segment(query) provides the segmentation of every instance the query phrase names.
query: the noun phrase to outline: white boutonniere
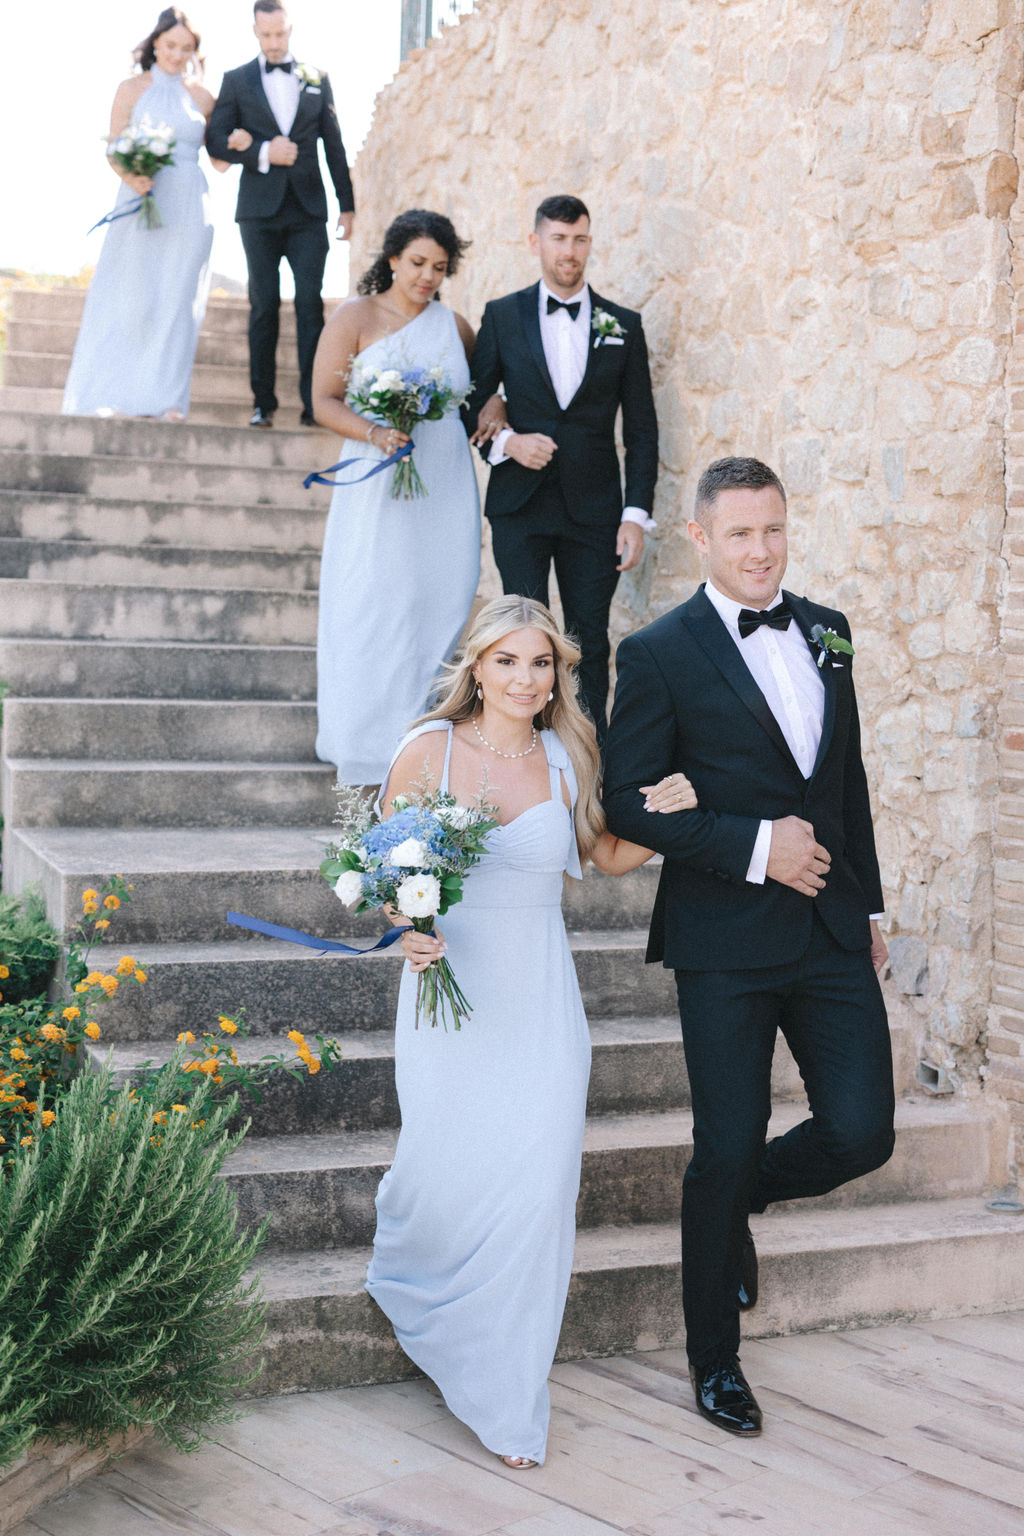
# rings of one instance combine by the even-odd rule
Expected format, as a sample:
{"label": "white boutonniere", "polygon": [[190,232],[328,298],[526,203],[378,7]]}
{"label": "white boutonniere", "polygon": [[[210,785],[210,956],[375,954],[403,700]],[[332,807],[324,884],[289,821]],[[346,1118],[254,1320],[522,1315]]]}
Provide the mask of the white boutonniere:
{"label": "white boutonniere", "polygon": [[594,348],[603,345],[623,345],[626,333],[616,318],[604,310],[596,309],[593,313],[591,323],[591,330],[595,333]]}
{"label": "white boutonniere", "polygon": [[[828,657],[839,654],[851,656],[855,654],[853,646],[831,629],[826,629],[819,623],[812,627],[810,638],[812,649],[818,647],[817,664],[820,669]],[[833,665],[841,665],[841,662],[833,662]]]}
{"label": "white boutonniere", "polygon": [[319,71],[302,63],[296,65],[294,73],[304,87],[320,87],[322,78]]}

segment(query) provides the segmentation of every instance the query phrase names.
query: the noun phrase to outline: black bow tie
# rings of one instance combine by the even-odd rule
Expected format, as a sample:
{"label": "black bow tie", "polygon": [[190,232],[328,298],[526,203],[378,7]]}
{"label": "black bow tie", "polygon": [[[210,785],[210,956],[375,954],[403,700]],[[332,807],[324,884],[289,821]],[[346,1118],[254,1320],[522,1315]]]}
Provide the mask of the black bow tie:
{"label": "black bow tie", "polygon": [[765,625],[778,630],[787,630],[791,621],[792,615],[784,599],[772,609],[755,611],[747,608],[741,609],[738,616],[738,625],[740,637],[744,639],[755,632],[760,626]]}
{"label": "black bow tie", "polygon": [[277,69],[279,69],[290,74],[293,68],[293,61],[289,61],[273,62],[267,61],[265,67],[266,73],[268,74]]}
{"label": "black bow tie", "polygon": [[553,296],[548,295],[546,313],[550,315],[563,308],[568,314],[571,320],[575,321],[578,316],[581,306],[581,300],[570,302],[562,301]]}

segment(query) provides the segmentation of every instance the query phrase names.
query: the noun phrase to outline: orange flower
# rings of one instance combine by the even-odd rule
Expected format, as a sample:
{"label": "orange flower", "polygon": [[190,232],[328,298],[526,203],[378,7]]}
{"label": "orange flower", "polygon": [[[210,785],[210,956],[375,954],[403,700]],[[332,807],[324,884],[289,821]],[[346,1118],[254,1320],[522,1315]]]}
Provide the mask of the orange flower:
{"label": "orange flower", "polygon": [[103,905],[109,910],[116,910],[121,904],[120,900],[115,894],[109,894],[104,898]]}
{"label": "orange flower", "polygon": [[43,1126],[47,1128],[55,1122],[56,1116],[55,1112],[51,1110],[44,1110],[41,1117],[41,1122]]}
{"label": "orange flower", "polygon": [[213,1058],[209,1058],[198,1064],[198,1070],[209,1076],[216,1074],[218,1070],[218,1062]]}
{"label": "orange flower", "polygon": [[237,1031],[238,1025],[232,1020],[224,1016],[219,1016],[218,1022],[222,1031],[233,1036]]}
{"label": "orange flower", "polygon": [[101,979],[100,984],[107,997],[111,997],[116,992],[119,984],[116,977],[112,975],[104,975]]}
{"label": "orange flower", "polygon": [[87,986],[98,985],[103,981],[103,973],[98,971],[90,971],[85,978],[85,982]]}
{"label": "orange flower", "polygon": [[116,974],[123,975],[134,971],[136,967],[136,963],[133,957],[129,956],[123,956],[116,966]]}
{"label": "orange flower", "polygon": [[316,1057],[312,1057],[307,1060],[307,1067],[310,1075],[314,1075],[321,1070],[321,1063]]}
{"label": "orange flower", "polygon": [[43,1025],[40,1029],[40,1034],[41,1038],[50,1043],[56,1043],[65,1039],[65,1032],[57,1026],[48,1022]]}
{"label": "orange flower", "polygon": [[304,1043],[304,1035],[297,1030],[293,1030],[288,1033],[287,1038],[297,1045],[300,1045]]}
{"label": "orange flower", "polygon": [[82,899],[83,903],[88,902],[98,902],[99,898],[99,892],[90,887],[82,892]]}
{"label": "orange flower", "polygon": [[97,931],[105,931],[110,925],[110,919],[98,919],[97,920],[94,926]]}
{"label": "orange flower", "polygon": [[77,1007],[68,1007],[63,1010],[62,1015],[63,1019],[67,1022],[73,1022],[81,1017],[81,1010]]}
{"label": "orange flower", "polygon": [[0,981],[8,978],[10,974],[9,968],[6,965],[0,964]]}
{"label": "orange flower", "polygon": [[33,1135],[27,1135],[22,1138],[20,1144],[23,1148],[32,1145],[33,1141]]}
{"label": "orange flower", "polygon": [[185,1031],[178,1034],[176,1038],[178,1043],[183,1043],[190,1044],[195,1042],[195,1035],[190,1031]]}
{"label": "orange flower", "polygon": [[99,1039],[101,1031],[99,1025],[94,1021],[90,1021],[84,1027],[84,1034],[93,1040]]}
{"label": "orange flower", "polygon": [[140,985],[144,985],[147,981],[148,977],[146,972],[140,969],[136,969],[134,973],[134,978]]}
{"label": "orange flower", "polygon": [[81,981],[75,985],[74,990],[78,995],[86,992],[90,989],[88,981]]}
{"label": "orange flower", "polygon": [[160,1125],[166,1123],[168,1118],[167,1112],[161,1111],[154,1114],[153,1117],[154,1124]]}

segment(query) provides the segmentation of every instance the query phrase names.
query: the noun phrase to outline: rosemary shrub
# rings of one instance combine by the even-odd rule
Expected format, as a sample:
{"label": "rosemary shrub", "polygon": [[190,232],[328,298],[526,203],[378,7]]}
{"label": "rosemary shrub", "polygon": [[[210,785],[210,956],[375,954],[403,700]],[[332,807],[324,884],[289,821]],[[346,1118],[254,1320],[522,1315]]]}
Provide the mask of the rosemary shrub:
{"label": "rosemary shrub", "polygon": [[12,1461],[39,1433],[97,1445],[134,1426],[151,1425],[172,1445],[185,1451],[202,1444],[210,1427],[236,1417],[234,1396],[259,1373],[251,1364],[265,1331],[258,1281],[245,1278],[265,1232],[240,1232],[234,1198],[218,1171],[246,1131],[226,1128],[236,1100],[214,1100],[209,1083],[192,1078],[189,1099],[157,1110],[127,1087],[114,1093],[109,1071],[79,1075],[62,1095],[61,1114],[0,1173],[0,1467]]}

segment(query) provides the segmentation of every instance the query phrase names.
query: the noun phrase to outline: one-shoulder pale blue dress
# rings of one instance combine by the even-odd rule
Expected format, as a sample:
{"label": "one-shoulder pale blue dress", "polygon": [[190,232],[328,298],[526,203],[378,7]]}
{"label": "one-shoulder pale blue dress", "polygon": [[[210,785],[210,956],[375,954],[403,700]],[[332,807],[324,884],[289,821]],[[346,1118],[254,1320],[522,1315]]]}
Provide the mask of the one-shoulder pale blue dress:
{"label": "one-shoulder pale blue dress", "polygon": [[[357,460],[334,492],[325,533],[321,564],[317,651],[318,693],[317,757],[336,766],[341,783],[381,784],[396,742],[425,707],[444,663],[451,658],[471,610],[479,579],[481,535],[479,495],[466,432],[457,411],[436,422],[421,422],[413,428],[414,462],[428,490],[424,499],[396,500],[390,496],[391,467],[359,483],[352,483],[386,456],[370,444],[344,439],[343,458]],[[360,365],[405,369],[441,366],[456,390],[469,386],[468,364],[453,312],[436,300],[398,332],[369,345],[355,359]]]}
{"label": "one-shoulder pale blue dress", "polygon": [[[206,179],[197,161],[207,125],[180,75],[169,75],[153,64],[150,85],[132,108],[131,122],[170,125],[175,136],[174,164],[161,169],[154,179],[153,194],[163,225],[147,230],[132,213],[109,224],[89,290],[62,402],[63,415],[117,414],[158,417],[169,411],[188,412],[192,368],[209,290],[209,261],[213,235]],[[122,181],[115,208],[134,201],[137,195]]]}
{"label": "one-shoulder pale blue dress", "polygon": [[[405,967],[396,1020],[396,1075],[402,1123],[395,1159],[377,1194],[377,1228],[366,1288],[390,1320],[404,1352],[438,1385],[449,1407],[493,1453],[544,1460],[549,1416],[548,1376],[556,1349],[571,1272],[590,1058],[590,1039],[561,910],[563,874],[581,875],[572,817],[562,798],[562,781],[575,801],[575,780],[567,752],[553,731],[541,735],[549,766],[550,797],[490,834],[487,855],[466,877],[463,900],[442,918],[449,962],[474,1012],[459,1032],[415,1024],[416,978]],[[442,786],[447,789],[452,728],[441,722],[420,728],[449,730]]]}

